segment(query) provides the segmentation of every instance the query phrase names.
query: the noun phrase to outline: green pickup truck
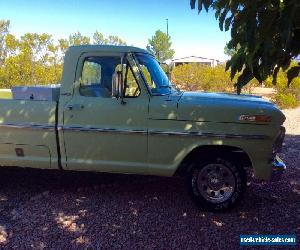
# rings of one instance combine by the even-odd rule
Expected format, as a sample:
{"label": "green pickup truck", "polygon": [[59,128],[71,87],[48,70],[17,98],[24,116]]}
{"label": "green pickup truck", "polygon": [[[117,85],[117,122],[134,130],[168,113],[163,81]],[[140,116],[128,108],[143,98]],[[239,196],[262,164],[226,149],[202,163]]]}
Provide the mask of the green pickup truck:
{"label": "green pickup truck", "polygon": [[[128,46],[108,46],[89,45],[70,47],[66,54],[61,85],[53,89],[46,87],[32,87],[23,91],[19,89],[13,98],[8,100],[0,99],[0,161],[2,166],[15,166],[48,169],[56,169],[78,171],[92,171],[165,176],[184,175],[191,196],[201,208],[214,211],[227,209],[233,206],[246,189],[247,170],[253,170],[254,176],[261,180],[278,179],[286,168],[283,162],[278,158],[277,153],[280,149],[285,135],[283,124],[285,116],[274,104],[257,96],[218,93],[182,92],[173,86],[155,58],[145,50]],[[40,91],[50,90],[48,97],[38,98]]]}

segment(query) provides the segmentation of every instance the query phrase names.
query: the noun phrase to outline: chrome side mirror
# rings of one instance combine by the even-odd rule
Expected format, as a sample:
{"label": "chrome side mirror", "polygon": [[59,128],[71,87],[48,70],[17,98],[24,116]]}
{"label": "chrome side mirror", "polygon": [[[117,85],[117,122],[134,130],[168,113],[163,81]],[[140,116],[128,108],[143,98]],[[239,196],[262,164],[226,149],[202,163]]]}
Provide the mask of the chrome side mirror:
{"label": "chrome side mirror", "polygon": [[122,71],[117,70],[119,71],[114,72],[112,78],[112,96],[117,98],[117,99],[121,97],[122,95],[122,87],[123,89],[122,84],[123,86],[122,81]]}

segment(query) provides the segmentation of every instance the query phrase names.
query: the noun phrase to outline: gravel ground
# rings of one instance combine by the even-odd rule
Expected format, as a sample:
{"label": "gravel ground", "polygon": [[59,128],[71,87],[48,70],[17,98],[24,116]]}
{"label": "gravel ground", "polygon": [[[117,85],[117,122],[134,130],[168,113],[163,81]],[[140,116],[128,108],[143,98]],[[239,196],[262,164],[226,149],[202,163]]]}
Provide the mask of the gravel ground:
{"label": "gravel ground", "polygon": [[230,212],[214,214],[200,211],[190,200],[182,186],[182,180],[178,178],[168,178],[87,173],[61,173],[56,171],[12,169],[4,168],[0,170],[0,248],[19,249],[90,249],[123,248],[168,249],[173,248],[196,249],[234,249],[239,248],[239,234],[287,234],[296,233],[299,241],[300,230],[300,108],[292,110],[286,110],[287,119],[286,123],[287,133],[282,155],[288,166],[287,172],[282,180],[277,183],[262,183],[252,182],[242,202]]}

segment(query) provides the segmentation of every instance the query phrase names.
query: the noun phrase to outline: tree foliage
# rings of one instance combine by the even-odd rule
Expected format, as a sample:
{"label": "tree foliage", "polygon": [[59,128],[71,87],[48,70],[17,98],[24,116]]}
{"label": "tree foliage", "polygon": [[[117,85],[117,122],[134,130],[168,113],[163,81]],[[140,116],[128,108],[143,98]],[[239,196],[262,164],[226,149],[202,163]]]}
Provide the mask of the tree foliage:
{"label": "tree foliage", "polygon": [[90,44],[90,38],[86,36],[83,36],[80,32],[76,32],[76,33],[70,35],[69,38],[69,43],[70,47],[72,45],[85,45]]}
{"label": "tree foliage", "polygon": [[228,44],[227,42],[224,48],[224,54],[230,57],[232,57],[235,53],[236,55],[237,51],[240,47],[240,45],[237,46],[237,50],[233,48],[229,48],[228,45]]}
{"label": "tree foliage", "polygon": [[152,38],[148,40],[147,50],[151,53],[156,57],[158,61],[162,62],[168,59],[174,58],[173,57],[175,53],[175,52],[172,48],[171,50],[171,45],[172,45],[170,36],[160,30],[157,30]]}
{"label": "tree foliage", "polygon": [[58,82],[62,70],[61,63],[58,58],[59,51],[54,46],[53,41],[50,35],[46,34],[26,33],[18,39],[13,34],[6,34],[5,41],[6,57],[4,62],[0,69],[0,81],[1,87],[11,87],[14,85],[25,85],[32,84],[51,83]]}
{"label": "tree foliage", "polygon": [[[51,35],[47,34],[27,33],[18,38],[12,34],[9,33],[9,21],[0,20],[0,88],[10,88],[17,85],[44,84],[59,83],[62,72],[64,54],[70,45],[82,45],[91,43],[90,37],[85,36],[78,32],[72,34],[66,39],[58,39],[58,41],[54,41]],[[93,44],[103,44],[122,45],[126,44],[122,39],[117,36],[109,36],[106,38],[100,33],[96,31],[93,37]]]}
{"label": "tree foliage", "polygon": [[93,42],[94,44],[103,45],[126,45],[126,42],[119,37],[117,36],[110,35],[106,38],[103,34],[97,31],[96,31],[93,36]]}
{"label": "tree foliage", "polygon": [[0,20],[0,65],[3,64],[3,63],[5,59],[7,50],[6,51],[5,44],[5,39],[8,33],[9,28],[10,24],[10,21],[8,20]]}
{"label": "tree foliage", "polygon": [[[190,5],[193,10],[196,6],[196,2],[199,13],[204,8],[207,12],[209,8],[215,10],[215,16],[218,20],[220,29],[227,31],[231,28],[231,39],[227,46],[229,50],[235,50],[236,52],[227,63],[226,69],[231,69],[231,79],[239,72],[241,73],[237,80],[237,90],[239,94],[242,87],[248,83],[251,79],[255,78],[260,82],[264,81],[268,76],[273,75],[274,83],[276,83],[277,74],[281,68],[287,70],[293,58],[300,54],[300,0],[197,0],[190,0]],[[300,63],[288,70],[287,74],[289,85],[292,79],[298,76],[300,71]]]}

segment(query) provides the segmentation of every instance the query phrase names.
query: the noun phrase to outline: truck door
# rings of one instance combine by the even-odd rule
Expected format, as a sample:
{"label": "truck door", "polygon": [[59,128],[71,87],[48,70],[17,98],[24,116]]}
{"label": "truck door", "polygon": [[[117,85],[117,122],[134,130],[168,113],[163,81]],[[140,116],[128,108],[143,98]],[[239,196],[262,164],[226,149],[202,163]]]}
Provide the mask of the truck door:
{"label": "truck door", "polygon": [[[73,98],[64,106],[64,116],[63,133],[65,145],[66,164],[66,168],[72,170],[84,170],[110,172],[145,173],[147,166],[147,125],[149,96],[135,69],[134,61],[130,55],[110,54],[107,55],[91,53],[87,53],[82,55],[79,60],[74,87]],[[124,96],[123,100],[114,95],[112,86],[115,82],[116,74],[120,73],[121,68],[123,81],[127,86],[124,90]]]}

